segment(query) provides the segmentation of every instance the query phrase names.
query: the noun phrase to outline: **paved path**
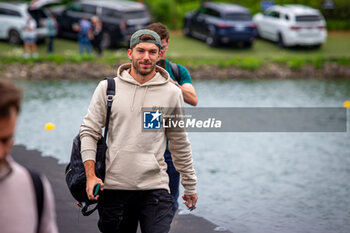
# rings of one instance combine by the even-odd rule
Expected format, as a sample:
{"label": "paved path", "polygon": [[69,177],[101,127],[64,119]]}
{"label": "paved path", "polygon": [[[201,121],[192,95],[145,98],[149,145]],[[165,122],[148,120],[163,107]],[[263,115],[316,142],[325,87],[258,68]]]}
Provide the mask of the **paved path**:
{"label": "paved path", "polygon": [[[16,146],[13,148],[12,155],[16,161],[23,165],[46,175],[51,183],[54,193],[56,201],[57,220],[60,233],[94,233],[99,232],[96,224],[98,218],[97,211],[89,217],[85,217],[80,214],[80,209],[75,205],[75,201],[71,196],[65,182],[64,175],[65,165],[58,164],[56,159],[49,157],[42,157],[40,152],[35,150],[28,150],[23,146]],[[173,221],[170,233],[215,233],[214,228],[217,226],[203,218],[191,214],[189,215],[177,215]],[[228,233],[230,231],[223,231]]]}

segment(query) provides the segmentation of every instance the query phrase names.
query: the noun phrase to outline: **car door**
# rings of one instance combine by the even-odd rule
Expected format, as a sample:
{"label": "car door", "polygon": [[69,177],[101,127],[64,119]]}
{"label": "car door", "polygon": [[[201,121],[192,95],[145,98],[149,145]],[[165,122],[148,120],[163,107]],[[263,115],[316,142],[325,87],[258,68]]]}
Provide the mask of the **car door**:
{"label": "car door", "polygon": [[270,12],[271,11],[267,10],[263,12],[263,14],[256,16],[256,20],[257,26],[259,30],[259,33],[262,38],[264,38],[268,39],[268,32],[267,27],[268,29],[267,23],[269,20],[269,16],[268,16]]}
{"label": "car door", "polygon": [[4,7],[0,7],[0,23],[1,21],[0,28],[0,38],[2,39],[6,39],[8,38],[8,34],[10,29],[14,29],[19,33],[20,33],[25,22],[24,19],[19,11],[14,10]]}
{"label": "car door", "polygon": [[214,36],[216,32],[216,24],[220,17],[220,12],[210,8],[208,8],[205,15],[205,20],[202,26],[203,30],[203,35],[205,35],[205,39],[206,38],[210,36]]}
{"label": "car door", "polygon": [[202,6],[195,14],[193,17],[192,21],[192,25],[191,30],[193,35],[198,38],[203,39],[205,38],[205,33],[204,35],[205,29],[202,28],[205,26],[205,13],[207,10],[208,9]]}
{"label": "car door", "polygon": [[269,33],[271,36],[271,40],[276,41],[278,40],[278,35],[280,31],[281,25],[281,15],[280,11],[276,10],[274,10],[271,15],[270,25],[269,29]]}
{"label": "car door", "polygon": [[265,38],[275,41],[277,40],[277,36],[278,26],[280,14],[277,10],[271,9],[266,12],[263,17],[264,19],[262,27],[263,29],[263,34]]}

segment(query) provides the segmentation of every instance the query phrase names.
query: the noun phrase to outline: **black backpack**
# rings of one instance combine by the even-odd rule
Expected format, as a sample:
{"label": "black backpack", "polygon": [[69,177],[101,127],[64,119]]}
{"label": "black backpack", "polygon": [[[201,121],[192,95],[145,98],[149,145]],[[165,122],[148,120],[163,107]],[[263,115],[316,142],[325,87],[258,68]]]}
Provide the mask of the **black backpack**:
{"label": "black backpack", "polygon": [[[89,200],[86,191],[86,178],[85,169],[82,161],[81,152],[81,146],[80,133],[73,139],[73,144],[71,153],[70,162],[66,167],[65,173],[66,177],[66,182],[70,191],[72,195],[76,200],[82,204],[82,209],[81,211],[84,216],[87,216],[93,213],[97,209],[97,204],[92,210],[88,210],[88,207],[93,204],[98,202]],[[105,154],[108,147],[107,146],[106,141],[108,130],[109,121],[113,99],[113,97],[115,94],[115,83],[113,78],[107,78],[108,86],[106,94],[107,96],[107,110],[105,128],[104,134],[101,138],[97,143],[97,147],[95,167],[95,173],[97,177],[104,181],[105,175],[105,164],[106,156]]]}
{"label": "black backpack", "polygon": [[38,232],[39,233],[40,229],[42,215],[43,211],[44,201],[44,191],[43,184],[41,178],[39,174],[29,169],[27,169],[31,177],[33,184],[35,192],[36,201],[37,213],[37,225],[36,232]]}
{"label": "black backpack", "polygon": [[174,76],[178,84],[180,84],[180,76],[179,69],[177,64],[169,61],[170,66]]}

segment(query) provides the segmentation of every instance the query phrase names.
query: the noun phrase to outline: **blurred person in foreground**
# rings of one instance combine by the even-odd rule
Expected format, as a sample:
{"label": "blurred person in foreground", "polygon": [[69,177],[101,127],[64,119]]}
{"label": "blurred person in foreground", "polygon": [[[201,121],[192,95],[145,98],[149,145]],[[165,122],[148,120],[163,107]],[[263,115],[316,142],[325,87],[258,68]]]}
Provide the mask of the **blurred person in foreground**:
{"label": "blurred person in foreground", "polygon": [[[144,29],[136,32],[131,36],[128,57],[132,62],[119,66],[115,80],[116,94],[112,105],[108,136],[108,149],[106,155],[106,173],[104,181],[95,176],[96,142],[100,139],[106,116],[107,95],[106,97],[107,84],[106,80],[100,82],[95,91],[80,131],[81,143],[81,151],[87,178],[87,194],[90,200],[98,200],[98,207],[99,217],[98,226],[101,232],[126,233],[136,233],[139,222],[142,233],[165,233],[169,232],[172,219],[174,199],[170,194],[169,185],[169,178],[166,172],[167,167],[163,156],[166,146],[166,138],[169,138],[169,149],[173,155],[174,163],[182,178],[181,182],[184,187],[186,205],[191,209],[195,208],[197,201],[196,187],[197,179],[194,170],[190,143],[184,128],[175,132],[167,128],[154,131],[150,129],[143,130],[141,122],[145,121],[143,108],[152,108],[155,112],[148,112],[149,116],[160,123],[159,109],[162,109],[163,116],[173,114],[175,109],[182,109],[184,104],[183,97],[181,91],[169,81],[169,74],[162,68],[155,64],[160,58],[161,41],[159,35],[153,31]],[[102,193],[94,198],[93,189],[100,182]]]}
{"label": "blurred person in foreground", "polygon": [[[171,62],[166,59],[167,49],[169,45],[169,39],[170,37],[169,32],[166,26],[160,23],[154,23],[147,26],[147,29],[155,31],[159,35],[161,39],[162,46],[161,53],[161,58],[158,65],[164,68],[169,74],[171,78],[169,81],[177,86],[181,91],[183,95],[185,102],[193,106],[197,106],[198,100],[197,95],[192,83],[191,77],[187,69],[181,65],[173,63],[171,66]],[[167,164],[167,172],[169,176],[169,185],[171,194],[174,198],[175,202],[173,208],[174,213],[177,211],[178,207],[179,188],[180,174],[176,170],[173,163],[171,154],[167,146],[167,148],[164,154],[164,157]],[[171,67],[175,65],[178,70],[177,72]],[[178,77],[175,76],[178,75]]]}
{"label": "blurred person in foreground", "polygon": [[25,168],[14,161],[10,154],[13,144],[16,123],[18,114],[20,109],[21,91],[12,84],[0,80],[0,186],[1,194],[0,205],[2,210],[0,213],[0,220],[1,232],[8,233],[58,233],[56,222],[54,199],[50,184],[45,176],[39,176],[42,184],[42,200],[41,219],[37,205],[36,189],[29,171]]}

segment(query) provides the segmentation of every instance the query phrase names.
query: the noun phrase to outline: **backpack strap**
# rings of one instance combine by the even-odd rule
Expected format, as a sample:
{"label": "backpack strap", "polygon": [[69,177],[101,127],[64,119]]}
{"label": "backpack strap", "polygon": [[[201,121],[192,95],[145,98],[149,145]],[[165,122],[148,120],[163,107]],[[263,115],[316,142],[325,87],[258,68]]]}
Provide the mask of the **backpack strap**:
{"label": "backpack strap", "polygon": [[170,66],[174,76],[177,82],[180,84],[180,77],[179,68],[177,64],[169,61]]}
{"label": "backpack strap", "polygon": [[92,214],[98,207],[98,203],[94,208],[93,207],[90,211],[89,208],[90,205],[85,203],[86,202],[81,203],[82,207],[81,213],[82,211],[83,216],[88,216]]}
{"label": "backpack strap", "polygon": [[37,223],[37,232],[39,233],[41,222],[42,215],[43,211],[44,199],[44,190],[42,181],[40,175],[37,173],[28,169],[30,175],[32,180],[35,192],[36,197],[37,211],[38,220]]}
{"label": "backpack strap", "polygon": [[111,111],[112,104],[113,102],[113,98],[115,94],[115,82],[113,78],[107,78],[108,84],[106,93],[107,97],[107,110],[105,126],[104,137],[105,141],[107,137],[109,123]]}
{"label": "backpack strap", "polygon": [[[104,141],[106,144],[106,139],[108,134],[108,129],[111,111],[111,109],[113,101],[113,97],[115,94],[115,82],[114,78],[106,78],[108,83],[106,94],[107,96],[107,111],[105,124],[104,139],[105,141]],[[97,209],[98,205],[98,203],[93,209],[89,210],[89,208],[90,204],[88,204],[84,202],[85,203],[81,203],[82,205],[82,209],[81,211],[84,216],[88,216],[90,215]]]}

